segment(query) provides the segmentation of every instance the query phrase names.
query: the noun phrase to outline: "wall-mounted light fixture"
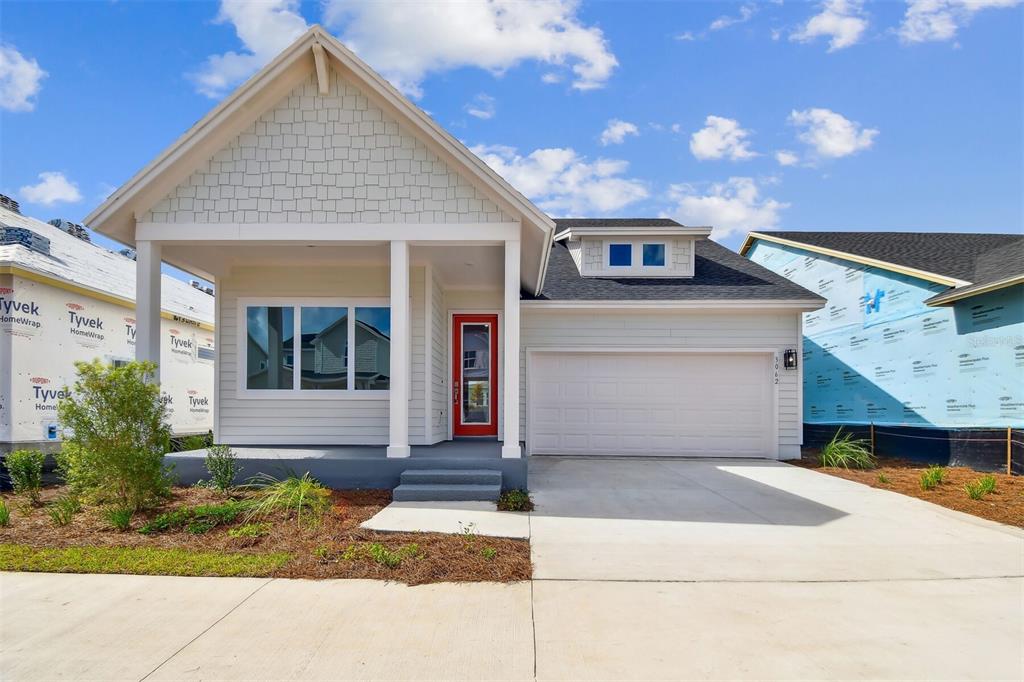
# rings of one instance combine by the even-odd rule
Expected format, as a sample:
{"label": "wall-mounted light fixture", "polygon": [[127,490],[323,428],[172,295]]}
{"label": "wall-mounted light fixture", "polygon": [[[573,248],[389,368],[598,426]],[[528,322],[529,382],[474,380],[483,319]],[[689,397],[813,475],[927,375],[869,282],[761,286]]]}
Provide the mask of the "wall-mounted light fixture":
{"label": "wall-mounted light fixture", "polygon": [[784,351],[783,362],[784,368],[788,370],[796,369],[798,361],[797,358],[797,351],[794,349],[788,349]]}

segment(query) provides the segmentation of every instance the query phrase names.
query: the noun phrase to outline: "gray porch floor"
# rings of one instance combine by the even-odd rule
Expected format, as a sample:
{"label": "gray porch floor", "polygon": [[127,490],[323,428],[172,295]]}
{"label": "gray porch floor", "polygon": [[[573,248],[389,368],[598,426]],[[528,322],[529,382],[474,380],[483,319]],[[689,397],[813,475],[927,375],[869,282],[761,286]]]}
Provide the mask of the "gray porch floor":
{"label": "gray porch floor", "polygon": [[[382,445],[293,446],[282,445],[252,446],[231,446],[238,459],[299,460],[304,459],[333,460],[370,459],[386,459],[386,446]],[[467,440],[446,441],[432,445],[412,445],[410,459],[500,459],[502,442],[495,440]],[[175,453],[174,457],[185,457],[206,458],[206,449]]]}

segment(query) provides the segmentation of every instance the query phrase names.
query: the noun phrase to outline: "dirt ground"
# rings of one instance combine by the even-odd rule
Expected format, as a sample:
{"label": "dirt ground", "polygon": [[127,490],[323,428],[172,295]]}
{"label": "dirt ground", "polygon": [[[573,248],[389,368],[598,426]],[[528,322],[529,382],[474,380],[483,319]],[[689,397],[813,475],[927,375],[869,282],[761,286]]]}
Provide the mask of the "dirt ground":
{"label": "dirt ground", "polygon": [[[820,466],[817,450],[806,450],[801,459],[790,463],[878,488],[895,491],[955,510],[1013,526],[1024,528],[1024,477],[992,472],[981,472],[965,467],[947,467],[944,481],[932,490],[922,490],[920,484],[921,474],[928,466],[920,462],[880,457],[877,468],[868,470],[851,470]],[[997,479],[995,491],[977,500],[970,499],[964,488],[964,484],[976,481],[989,473]]]}
{"label": "dirt ground", "polygon": [[[268,535],[254,539],[230,538],[227,529],[243,525],[243,519],[196,536],[183,530],[144,535],[137,530],[157,514],[184,506],[224,502],[229,496],[202,488],[174,488],[171,497],[160,508],[134,516],[130,531],[111,530],[98,509],[85,507],[68,526],[55,527],[43,506],[65,492],[61,486],[44,489],[40,506],[24,512],[22,502],[8,493],[3,496],[12,512],[10,526],[0,528],[0,543],[24,544],[36,547],[155,547],[242,553],[289,552],[293,558],[272,574],[276,577],[303,578],[363,578],[391,580],[413,585],[437,582],[514,581],[531,579],[529,541],[478,536],[431,533],[385,533],[360,529],[359,524],[373,516],[391,501],[390,490],[332,491],[331,507],[319,524],[302,523],[282,512],[262,520],[270,523]],[[377,542],[391,551],[413,543],[419,548],[415,557],[404,559],[398,567],[384,566],[361,553],[357,559],[342,557],[348,546],[364,547]]]}

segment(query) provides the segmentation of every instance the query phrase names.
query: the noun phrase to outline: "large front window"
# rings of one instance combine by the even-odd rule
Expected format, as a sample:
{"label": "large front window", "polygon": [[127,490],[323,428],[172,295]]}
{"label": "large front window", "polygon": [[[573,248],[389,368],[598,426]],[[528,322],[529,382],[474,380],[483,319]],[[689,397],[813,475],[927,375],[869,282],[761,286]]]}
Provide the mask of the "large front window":
{"label": "large front window", "polygon": [[382,391],[390,388],[390,308],[386,306],[365,306],[332,301],[328,302],[244,306],[246,323],[246,366],[245,389],[250,390],[307,391]]}

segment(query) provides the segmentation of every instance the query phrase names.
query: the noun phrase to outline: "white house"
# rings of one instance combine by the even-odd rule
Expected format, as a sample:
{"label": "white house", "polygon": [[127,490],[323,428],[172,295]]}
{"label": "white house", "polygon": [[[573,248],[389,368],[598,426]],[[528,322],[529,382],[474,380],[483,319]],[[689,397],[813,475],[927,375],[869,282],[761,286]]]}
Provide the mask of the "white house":
{"label": "white house", "polygon": [[216,440],[265,452],[294,447],[378,446],[381,459],[438,456],[432,446],[465,436],[489,457],[520,461],[524,454],[669,455],[792,458],[800,453],[800,369],[784,370],[784,355],[800,350],[800,313],[820,307],[823,299],[707,239],[711,228],[690,228],[665,219],[552,220],[328,33],[314,26],[126,183],[86,219],[94,229],[136,247],[138,255],[138,356],[155,359],[161,259],[217,283],[215,427]]}

